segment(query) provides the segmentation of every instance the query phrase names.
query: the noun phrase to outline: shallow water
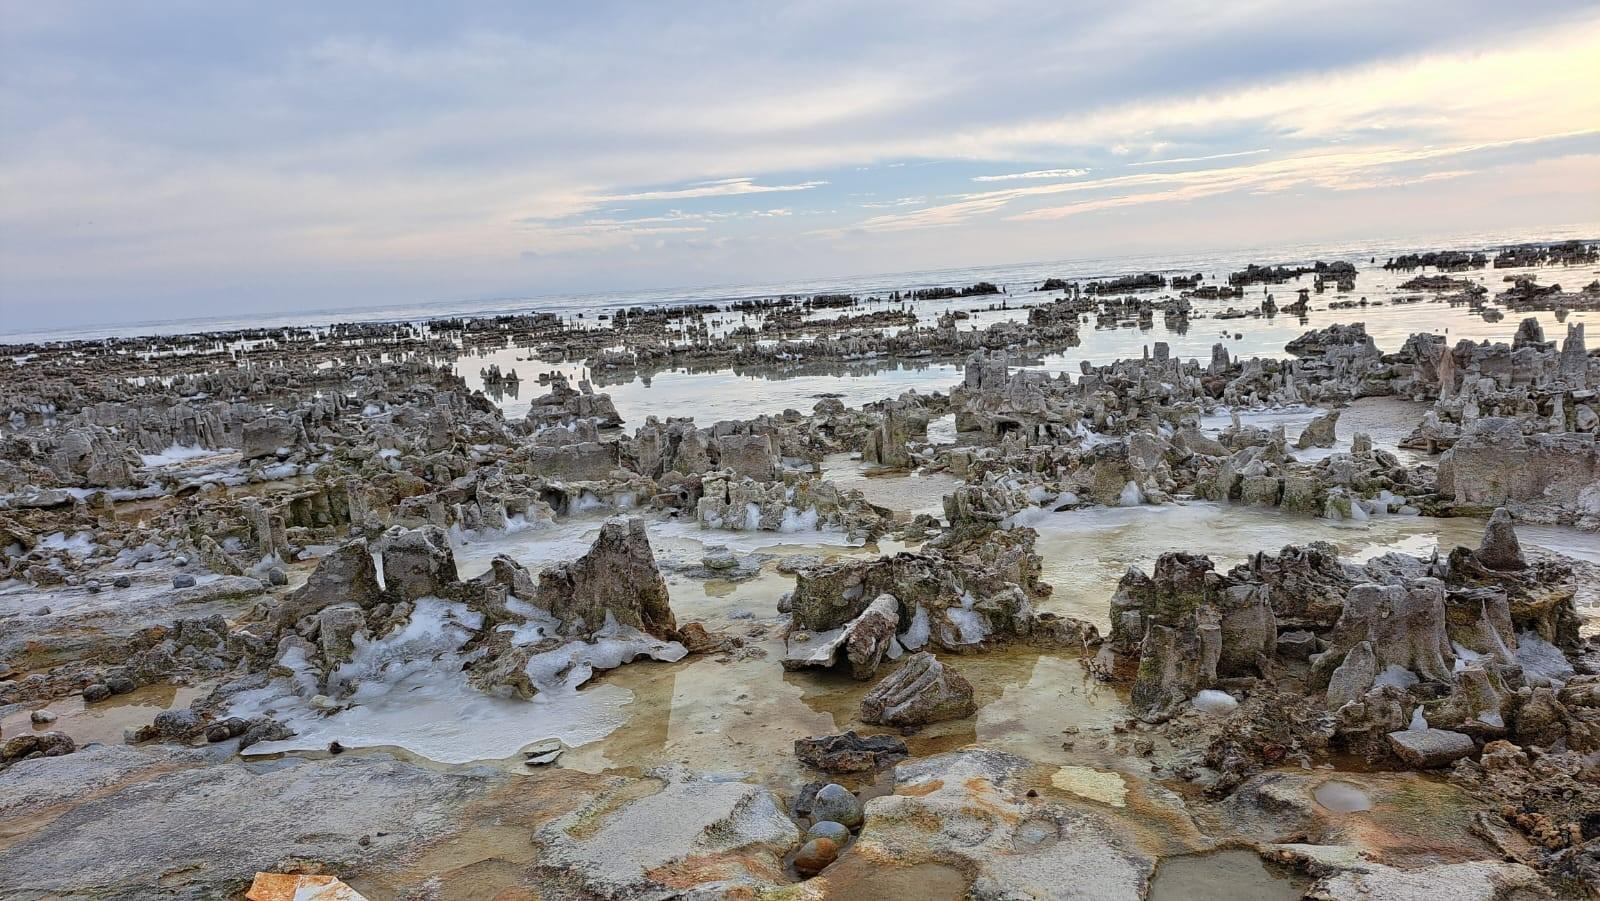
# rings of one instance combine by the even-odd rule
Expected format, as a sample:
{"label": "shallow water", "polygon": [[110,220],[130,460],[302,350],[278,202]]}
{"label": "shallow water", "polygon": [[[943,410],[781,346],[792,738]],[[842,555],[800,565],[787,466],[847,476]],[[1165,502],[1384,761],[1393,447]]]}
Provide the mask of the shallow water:
{"label": "shallow water", "polygon": [[1157,867],[1148,896],[1149,901],[1293,901],[1303,895],[1297,883],[1268,868],[1254,852],[1239,850],[1204,854],[1182,855],[1163,859]]}
{"label": "shallow water", "polygon": [[[1275,553],[1287,545],[1323,541],[1333,544],[1345,559],[1359,562],[1392,550],[1427,556],[1436,547],[1446,552],[1457,545],[1477,546],[1485,523],[1471,518],[1438,519],[1414,516],[1377,516],[1368,522],[1346,524],[1273,510],[1209,502],[1188,502],[1158,506],[1095,508],[1037,515],[1024,521],[1040,533],[1036,547],[1043,559],[1043,579],[1054,587],[1053,595],[1039,607],[1093,622],[1103,630],[1109,628],[1108,603],[1118,581],[1131,565],[1148,572],[1161,552],[1182,550],[1209,556],[1221,572],[1261,551]],[[1559,528],[1519,529],[1525,543],[1578,554],[1600,553],[1600,535]]]}
{"label": "shallow water", "polygon": [[960,479],[946,472],[877,472],[849,454],[835,454],[823,460],[820,475],[842,488],[860,490],[870,503],[890,509],[900,516],[908,518],[917,514],[943,515],[943,498],[962,484]]}
{"label": "shallow water", "polygon": [[[528,703],[485,698],[460,681],[422,679],[384,697],[372,710],[306,730],[295,740],[262,749],[321,748],[334,738],[349,746],[392,744],[445,763],[509,758],[528,744],[555,737],[572,746],[558,765],[596,772],[619,768],[637,770],[680,760],[697,769],[739,773],[781,788],[809,778],[792,754],[795,738],[854,729],[877,732],[859,721],[859,701],[871,685],[835,673],[783,671],[778,599],[793,586],[793,577],[776,571],[778,559],[792,554],[870,556],[897,549],[889,544],[853,548],[834,533],[750,533],[700,529],[696,523],[651,519],[650,535],[679,623],[699,621],[744,641],[748,649],[727,657],[694,657],[672,665],[642,660],[599,675],[575,693]],[[1396,549],[1419,555],[1460,543],[1477,544],[1482,522],[1385,515],[1356,526],[1261,509],[1197,503],[1043,513],[1032,519],[1052,595],[1039,606],[1109,627],[1107,609],[1117,582],[1131,565],[1148,571],[1161,553],[1179,548],[1209,555],[1223,571],[1258,551],[1275,552],[1290,543],[1327,540],[1347,559],[1359,561]],[[976,716],[928,727],[907,739],[915,754],[928,754],[978,743],[1057,767],[1060,787],[1097,803],[1120,807],[1128,791],[1147,775],[1114,738],[1111,727],[1126,716],[1124,697],[1094,678],[1076,657],[1015,648],[945,658],[976,687]],[[585,552],[604,518],[598,514],[559,525],[458,543],[457,560],[464,579],[484,571],[493,555],[503,552],[534,570]],[[753,579],[706,578],[697,561],[715,544],[764,560]],[[1524,543],[1600,555],[1600,535],[1551,528],[1526,530]],[[916,477],[861,477],[864,483],[915,483]],[[840,469],[860,467],[848,460],[833,463]]]}
{"label": "shallow water", "polygon": [[[1080,346],[1030,362],[1032,368],[1077,375],[1083,362],[1100,365],[1141,355],[1163,341],[1175,358],[1209,360],[1213,344],[1222,343],[1234,357],[1285,357],[1284,345],[1307,331],[1338,323],[1364,322],[1382,352],[1396,352],[1411,334],[1426,330],[1457,339],[1509,341],[1524,314],[1508,314],[1501,321],[1488,321],[1477,311],[1436,300],[1432,293],[1401,290],[1399,286],[1421,272],[1383,271],[1381,251],[1376,264],[1320,248],[1303,259],[1349,259],[1358,266],[1356,292],[1312,294],[1308,315],[1217,319],[1219,312],[1257,308],[1269,293],[1280,307],[1294,301],[1297,289],[1313,287],[1312,275],[1278,285],[1248,287],[1243,298],[1193,302],[1194,312],[1186,330],[1170,329],[1159,315],[1150,327],[1097,328],[1092,318],[1080,327]],[[823,396],[840,396],[852,407],[914,390],[920,393],[948,392],[962,379],[959,362],[886,360],[849,363],[813,363],[791,368],[708,368],[702,371],[666,370],[647,375],[614,373],[595,380],[596,388],[609,393],[630,430],[650,416],[691,416],[702,425],[790,408],[807,411]],[[522,380],[515,396],[488,392],[511,417],[524,415],[531,400],[547,391],[536,383],[539,372],[560,371],[575,379],[590,375],[580,363],[540,360],[525,349],[508,347],[461,356],[454,367],[472,389],[483,387],[479,372],[493,362],[503,371],[517,370]],[[1031,292],[1018,273],[1009,295],[976,297],[913,305],[922,322],[930,322],[949,309],[972,311],[968,325],[984,326],[1000,320],[1026,321],[1027,307],[1059,298],[1059,292]],[[1452,275],[1487,285],[1491,296],[1509,286],[1505,279],[1529,275],[1576,289],[1600,276],[1600,266],[1487,269]],[[1265,256],[1238,260],[1199,257],[1187,268],[1175,260],[1143,268],[1119,269],[1116,274],[1144,271],[1195,272],[1225,280],[1228,272]],[[1600,322],[1600,312],[1578,311],[1559,316],[1551,312],[1531,313],[1552,341],[1564,337],[1567,323]],[[851,314],[900,305],[885,301],[852,308]],[[1369,300],[1366,307],[1330,309],[1332,302]],[[1153,298],[1177,293],[1156,291],[1138,295]],[[879,285],[865,283],[849,290],[867,291]],[[727,314],[718,314],[726,326],[738,324]],[[1009,310],[987,310],[1004,301]],[[970,281],[987,277],[975,269]],[[1415,303],[1398,302],[1411,297],[1423,298]]]}
{"label": "shallow water", "polygon": [[1317,786],[1313,793],[1315,799],[1320,806],[1337,813],[1352,813],[1370,810],[1373,806],[1371,797],[1358,786],[1339,780],[1330,780]]}
{"label": "shallow water", "polygon": [[[122,744],[126,730],[149,725],[156,714],[165,710],[185,707],[207,692],[199,688],[157,683],[95,703],[86,703],[80,694],[54,700],[41,708],[29,705],[0,719],[0,736],[12,737],[30,732],[60,731],[66,733],[80,746],[90,743]],[[54,723],[34,725],[29,716],[34,709],[47,709],[58,716]]]}

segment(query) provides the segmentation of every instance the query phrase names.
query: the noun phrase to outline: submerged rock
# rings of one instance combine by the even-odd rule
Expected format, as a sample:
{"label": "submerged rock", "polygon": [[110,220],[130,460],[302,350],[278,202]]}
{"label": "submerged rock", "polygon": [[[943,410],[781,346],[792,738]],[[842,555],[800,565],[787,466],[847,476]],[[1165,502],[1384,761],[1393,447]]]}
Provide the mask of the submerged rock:
{"label": "submerged rock", "polygon": [[895,671],[884,678],[861,700],[861,718],[863,722],[895,726],[914,726],[971,716],[976,708],[971,684],[956,671],[926,652],[919,652],[907,658]]}
{"label": "submerged rock", "polygon": [[660,791],[641,793],[633,780],[617,778],[584,800],[569,814],[534,832],[534,844],[540,849],[539,868],[555,872],[589,898],[625,899],[667,893],[686,878],[688,884],[713,883],[724,891],[769,886],[783,882],[783,859],[800,834],[768,789],[739,782],[716,780],[669,768],[650,773],[661,783]]}
{"label": "submerged rock", "polygon": [[896,768],[895,793],[867,801],[860,837],[841,861],[807,883],[829,897],[854,897],[857,883],[868,884],[865,876],[846,867],[852,858],[873,861],[875,878],[903,871],[908,878],[953,866],[956,894],[1000,898],[1091,897],[1116,901],[1141,901],[1154,861],[1136,850],[1137,844],[1112,822],[1079,807],[1029,795],[1037,777],[1033,762],[1010,754],[976,748],[903,763]]}
{"label": "submerged rock", "polygon": [[797,739],[795,743],[795,756],[811,767],[830,773],[849,773],[874,772],[891,766],[908,756],[907,746],[903,740],[892,736],[861,737],[852,730],[836,735]]}

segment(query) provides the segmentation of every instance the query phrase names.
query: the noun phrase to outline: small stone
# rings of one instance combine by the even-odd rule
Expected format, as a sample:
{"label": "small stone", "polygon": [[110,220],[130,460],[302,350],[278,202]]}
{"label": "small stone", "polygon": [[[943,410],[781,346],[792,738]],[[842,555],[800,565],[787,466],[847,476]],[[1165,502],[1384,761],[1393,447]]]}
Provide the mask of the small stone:
{"label": "small stone", "polygon": [[282,568],[274,567],[268,571],[268,580],[271,585],[276,586],[284,586],[288,584],[288,577],[286,572]]}
{"label": "small stone", "polygon": [[208,742],[217,743],[227,740],[232,736],[228,727],[222,723],[214,723],[206,728],[205,736]]}
{"label": "small stone", "polygon": [[172,576],[172,587],[180,589],[194,587],[197,581],[193,575],[185,573],[181,573]]}
{"label": "small stone", "polygon": [[199,717],[193,710],[187,709],[164,710],[154,717],[153,726],[158,735],[168,738],[185,738],[196,732],[200,727]]}
{"label": "small stone", "polygon": [[174,565],[180,568],[188,566],[191,560],[185,555],[179,555],[174,558]]}
{"label": "small stone", "polygon": [[794,866],[797,872],[806,876],[813,876],[819,873],[838,858],[839,846],[829,838],[819,837],[805,843],[794,858]]}
{"label": "small stone", "polygon": [[910,656],[892,673],[879,682],[862,700],[860,707],[862,722],[896,726],[914,726],[970,716],[976,711],[972,685],[952,668],[940,662],[929,652],[919,652]]}
{"label": "small stone", "polygon": [[818,821],[829,820],[840,823],[850,829],[860,825],[862,821],[861,805],[855,795],[838,783],[830,783],[819,790],[811,806],[812,816]]}
{"label": "small stone", "polygon": [[834,821],[823,820],[816,822],[808,829],[803,838],[802,842],[808,842],[816,838],[826,838],[842,848],[848,841],[850,836],[850,830],[842,824]]}
{"label": "small stone", "polygon": [[330,742],[327,750],[330,755],[341,755],[346,749],[342,744],[336,740]]}
{"label": "small stone", "polygon": [[114,587],[121,589],[132,587],[132,580],[130,576],[126,575],[118,575],[113,578],[112,583]]}
{"label": "small stone", "polygon": [[102,585],[97,579],[90,579],[85,582],[84,587],[89,593],[96,594],[102,590]]}
{"label": "small stone", "polygon": [[76,744],[69,736],[62,732],[52,731],[50,732],[31,732],[16,736],[5,742],[0,748],[0,760],[10,761],[43,757],[59,756],[76,751]]}
{"label": "small stone", "polygon": [[36,725],[45,725],[54,722],[57,718],[57,714],[51,711],[42,709],[31,712],[30,717],[31,722]]}
{"label": "small stone", "polygon": [[103,683],[97,683],[87,686],[83,691],[82,696],[86,702],[95,702],[103,700],[111,696],[112,692],[109,686]]}
{"label": "small stone", "polygon": [[134,682],[129,678],[125,676],[118,676],[107,679],[106,685],[110,690],[112,694],[125,694],[133,691],[136,687]]}

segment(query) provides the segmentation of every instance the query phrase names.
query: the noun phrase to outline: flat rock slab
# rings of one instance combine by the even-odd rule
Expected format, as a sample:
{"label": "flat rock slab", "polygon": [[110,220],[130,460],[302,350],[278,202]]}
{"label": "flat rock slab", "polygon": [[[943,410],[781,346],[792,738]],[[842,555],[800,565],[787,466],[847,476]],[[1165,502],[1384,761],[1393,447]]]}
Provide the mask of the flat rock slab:
{"label": "flat rock slab", "polygon": [[[266,765],[231,762],[198,767],[188,755],[151,753],[141,771],[140,751],[107,748],[23,762],[0,773],[0,798],[25,792],[30,801],[4,811],[21,837],[0,850],[0,898],[89,897],[207,899],[230,897],[249,885],[258,871],[276,869],[280,861],[292,858],[316,860],[340,872],[400,857],[455,830],[461,808],[506,778],[489,769],[442,773],[380,755],[347,756],[321,761],[284,761]],[[61,800],[55,787],[74,784],[108,787],[64,810],[37,807]],[[53,820],[30,830],[29,816],[58,813]]]}
{"label": "flat rock slab", "polygon": [[675,891],[699,884],[769,887],[787,880],[782,871],[783,855],[799,841],[799,832],[770,790],[742,782],[709,778],[677,768],[655,771],[645,780],[617,780],[608,788],[594,794],[584,806],[534,833],[534,842],[541,850],[539,865],[588,897],[615,899],[676,896]]}
{"label": "flat rock slab", "polygon": [[1411,766],[1419,768],[1436,768],[1446,766],[1475,752],[1475,743],[1471,737],[1462,733],[1432,728],[1417,730],[1403,730],[1389,733],[1387,737],[1391,748],[1402,761]]}

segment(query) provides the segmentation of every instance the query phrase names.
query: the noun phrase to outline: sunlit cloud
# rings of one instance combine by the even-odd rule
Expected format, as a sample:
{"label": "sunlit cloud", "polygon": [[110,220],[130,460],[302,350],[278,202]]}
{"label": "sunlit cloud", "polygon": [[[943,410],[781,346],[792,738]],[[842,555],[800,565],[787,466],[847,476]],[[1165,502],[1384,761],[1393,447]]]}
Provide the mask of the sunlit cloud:
{"label": "sunlit cloud", "polygon": [[640,201],[652,201],[731,196],[780,192],[804,191],[827,185],[828,181],[816,180],[792,184],[764,185],[756,183],[754,178],[740,177],[698,183],[684,188],[609,195],[594,198],[597,203]]}
{"label": "sunlit cloud", "polygon": [[1271,152],[1270,148],[1259,149],[1213,154],[1201,156],[1170,158],[1126,163],[1130,166],[1147,166],[1169,164],[1180,164],[1250,156],[1263,154]]}
{"label": "sunlit cloud", "polygon": [[1083,168],[1058,168],[1006,174],[974,176],[971,180],[975,182],[996,182],[1016,180],[1068,178],[1083,176],[1090,170]]}

